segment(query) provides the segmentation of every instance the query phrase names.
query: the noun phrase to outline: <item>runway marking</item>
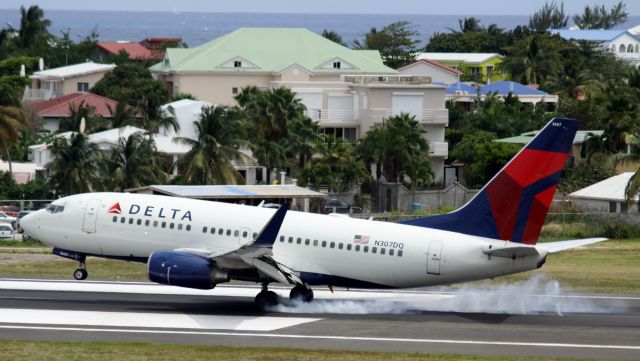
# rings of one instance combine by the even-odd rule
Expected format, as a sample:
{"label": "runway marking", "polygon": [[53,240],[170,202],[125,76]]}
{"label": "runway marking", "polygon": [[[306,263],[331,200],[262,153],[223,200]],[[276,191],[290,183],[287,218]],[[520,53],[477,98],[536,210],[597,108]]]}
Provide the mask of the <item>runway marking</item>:
{"label": "runway marking", "polygon": [[251,333],[223,332],[199,331],[180,331],[158,330],[122,329],[110,329],[65,327],[29,326],[22,326],[0,325],[0,329],[18,329],[49,331],[103,332],[116,333],[151,334],[165,334],[184,335],[207,336],[226,336],[271,338],[294,339],[308,339],[342,341],[394,342],[418,343],[433,344],[458,344],[488,346],[512,346],[535,347],[562,348],[605,349],[634,350],[640,350],[640,346],[626,345],[608,345],[586,344],[559,343],[527,342],[488,341],[468,340],[428,339],[400,338],[364,337],[350,336],[341,336],[321,335],[317,336],[309,335],[285,334]]}
{"label": "runway marking", "polygon": [[18,309],[6,308],[0,310],[0,319],[2,323],[23,324],[42,324],[80,326],[128,327],[176,329],[234,330],[239,331],[272,331],[301,324],[320,320],[320,318],[306,318],[259,316],[227,316],[174,313],[112,312],[29,309]]}
{"label": "runway marking", "polygon": [[[0,289],[15,290],[61,291],[74,292],[95,292],[118,293],[152,294],[207,296],[254,297],[258,287],[251,285],[220,285],[211,290],[199,290],[168,286],[145,282],[117,282],[49,280],[0,278]],[[337,289],[332,292],[320,289],[314,289],[315,297],[319,299],[358,299],[362,298],[375,299],[411,297],[418,295],[444,299],[455,297],[456,292],[450,291],[396,290],[347,290]],[[557,295],[537,295],[533,294],[528,296],[533,296],[553,298],[584,299],[635,300],[640,300],[640,297],[628,296],[586,295],[575,294]],[[272,286],[271,289],[282,296],[288,296],[289,288],[285,287]],[[486,294],[491,292],[481,292]]]}

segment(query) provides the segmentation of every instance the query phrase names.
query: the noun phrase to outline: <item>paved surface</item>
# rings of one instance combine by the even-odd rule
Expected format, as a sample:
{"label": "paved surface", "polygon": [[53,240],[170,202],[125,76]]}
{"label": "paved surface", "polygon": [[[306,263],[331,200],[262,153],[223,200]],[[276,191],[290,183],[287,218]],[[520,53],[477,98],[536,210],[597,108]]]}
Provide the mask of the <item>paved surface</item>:
{"label": "paved surface", "polygon": [[[592,358],[640,359],[640,297],[554,294],[524,296],[503,291],[499,294],[467,292],[461,296],[460,291],[407,291],[403,292],[343,291],[333,293],[316,289],[316,301],[306,305],[288,303],[269,312],[257,312],[252,301],[258,288],[251,286],[225,286],[207,292],[138,283],[80,282],[2,279],[0,283],[0,339],[66,340],[83,341],[129,341],[246,346],[280,346],[301,348],[423,352]],[[519,307],[506,306],[511,314],[504,314],[503,304],[518,303]],[[273,288],[284,297],[289,290]]]}

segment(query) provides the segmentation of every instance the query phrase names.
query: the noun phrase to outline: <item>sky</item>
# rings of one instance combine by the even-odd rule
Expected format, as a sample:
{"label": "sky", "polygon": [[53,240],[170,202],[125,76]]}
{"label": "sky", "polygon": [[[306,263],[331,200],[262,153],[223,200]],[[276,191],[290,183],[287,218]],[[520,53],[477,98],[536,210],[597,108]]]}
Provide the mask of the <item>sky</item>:
{"label": "sky", "polygon": [[[423,14],[446,15],[530,15],[544,5],[547,0],[456,0],[452,1],[432,0],[397,0],[391,1],[369,0],[324,0],[320,1],[298,0],[244,0],[240,1],[218,0],[111,0],[105,1],[83,0],[0,0],[0,9],[17,9],[21,6],[38,5],[45,10],[93,10],[138,11],[187,12],[213,12],[298,13],[385,14]],[[619,0],[564,0],[565,12],[569,14],[581,12],[586,5],[603,4],[608,8],[619,2]],[[640,0],[626,0],[626,6],[631,16],[640,16]]]}

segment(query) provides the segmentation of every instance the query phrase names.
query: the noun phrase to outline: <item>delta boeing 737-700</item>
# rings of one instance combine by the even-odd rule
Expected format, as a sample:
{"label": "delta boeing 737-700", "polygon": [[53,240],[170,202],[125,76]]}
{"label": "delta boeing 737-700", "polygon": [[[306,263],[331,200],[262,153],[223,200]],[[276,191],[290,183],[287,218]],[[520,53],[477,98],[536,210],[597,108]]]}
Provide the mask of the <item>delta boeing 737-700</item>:
{"label": "delta boeing 737-700", "polygon": [[73,274],[79,281],[87,277],[85,262],[87,256],[146,262],[150,281],[163,284],[200,289],[211,289],[220,283],[236,280],[262,283],[262,290],[256,297],[256,303],[261,306],[277,304],[278,296],[267,288],[273,282],[292,285],[290,297],[310,301],[314,298],[311,286],[322,285],[358,288],[405,288],[449,284],[497,277],[540,268],[552,253],[604,240],[599,238],[537,244],[541,229],[569,154],[578,125],[577,119],[554,118],[467,204],[454,212],[396,223],[351,218],[343,215],[326,215],[289,211],[286,203],[277,210],[266,208],[154,195],[119,193],[89,193],[70,196],[56,200],[47,208],[27,215],[19,223],[26,233],[54,247],[54,254],[78,261],[80,266]]}

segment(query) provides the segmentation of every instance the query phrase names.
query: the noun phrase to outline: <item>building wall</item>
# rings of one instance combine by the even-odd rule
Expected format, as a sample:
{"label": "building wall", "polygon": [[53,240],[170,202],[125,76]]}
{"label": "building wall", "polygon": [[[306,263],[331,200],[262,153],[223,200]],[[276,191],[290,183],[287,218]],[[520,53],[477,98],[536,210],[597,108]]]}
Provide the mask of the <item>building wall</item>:
{"label": "building wall", "polygon": [[[380,212],[385,211],[390,211],[411,212],[413,203],[418,204],[423,210],[434,211],[440,208],[458,208],[467,203],[478,191],[476,190],[470,190],[457,183],[452,184],[444,189],[440,190],[413,191],[409,190],[401,184],[377,182],[374,187],[376,191],[371,197],[376,199],[375,209]],[[377,197],[373,197],[375,193]]]}
{"label": "building wall", "polygon": [[173,95],[179,92],[192,94],[196,99],[219,105],[233,106],[237,104],[234,98],[237,94],[232,93],[235,87],[239,93],[244,86],[255,86],[259,88],[267,88],[273,77],[270,75],[243,73],[244,74],[178,74],[167,77],[165,81],[169,81],[173,83]]}
{"label": "building wall", "polygon": [[63,81],[62,90],[64,95],[70,94],[78,91],[78,83],[88,83],[89,90],[99,81],[103,78],[107,71],[103,72],[99,72],[75,77],[68,78]]}
{"label": "building wall", "polygon": [[[623,210],[626,205],[624,201],[618,201],[602,200],[594,199],[572,198],[572,202],[574,206],[587,213],[625,213],[638,212],[637,202],[630,206],[627,212],[623,212]],[[612,206],[615,207],[615,212],[610,211],[613,209]]]}
{"label": "building wall", "polygon": [[400,74],[407,75],[428,76],[432,78],[432,82],[440,82],[448,84],[451,84],[459,81],[459,76],[443,70],[431,64],[421,61],[420,61],[406,67],[402,69],[398,70]]}

